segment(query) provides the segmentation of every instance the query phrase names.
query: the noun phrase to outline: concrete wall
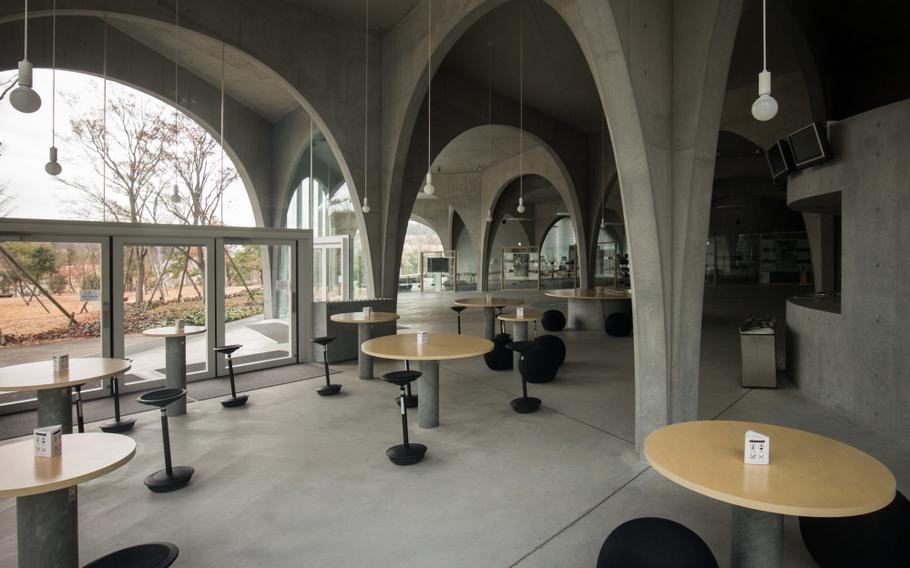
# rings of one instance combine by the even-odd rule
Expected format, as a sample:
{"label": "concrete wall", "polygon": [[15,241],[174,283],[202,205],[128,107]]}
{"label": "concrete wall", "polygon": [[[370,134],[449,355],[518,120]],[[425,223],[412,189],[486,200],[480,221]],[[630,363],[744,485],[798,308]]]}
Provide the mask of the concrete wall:
{"label": "concrete wall", "polygon": [[910,162],[906,159],[910,148],[910,103],[910,99],[832,123],[830,137],[835,160],[791,176],[789,191],[793,199],[839,191],[842,195],[842,294],[840,315],[822,313],[788,304],[788,328],[793,337],[790,370],[794,382],[807,396],[848,412],[863,420],[893,428],[910,429],[910,353],[905,340],[910,319],[910,302],[906,301],[910,270],[906,255],[910,247]]}

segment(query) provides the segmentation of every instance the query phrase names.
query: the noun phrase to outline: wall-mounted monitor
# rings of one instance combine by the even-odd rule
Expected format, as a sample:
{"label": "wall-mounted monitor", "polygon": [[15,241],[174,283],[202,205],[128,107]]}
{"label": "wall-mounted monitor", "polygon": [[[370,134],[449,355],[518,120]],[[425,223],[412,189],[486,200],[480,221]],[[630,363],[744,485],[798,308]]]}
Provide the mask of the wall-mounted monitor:
{"label": "wall-mounted monitor", "polygon": [[832,159],[830,147],[827,136],[826,128],[819,122],[814,122],[792,133],[787,138],[792,152],[795,168],[801,169]]}
{"label": "wall-mounted monitor", "polygon": [[426,259],[426,272],[431,274],[436,273],[450,273],[450,258],[446,257],[430,257]]}
{"label": "wall-mounted monitor", "polygon": [[788,140],[780,140],[767,150],[766,157],[773,180],[776,181],[785,177],[796,170]]}

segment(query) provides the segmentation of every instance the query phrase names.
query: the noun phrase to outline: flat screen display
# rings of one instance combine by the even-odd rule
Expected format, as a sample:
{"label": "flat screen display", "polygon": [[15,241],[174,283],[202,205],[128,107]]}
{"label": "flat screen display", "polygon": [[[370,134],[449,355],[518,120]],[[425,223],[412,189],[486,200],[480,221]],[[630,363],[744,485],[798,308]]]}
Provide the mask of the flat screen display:
{"label": "flat screen display", "polygon": [[820,123],[815,122],[789,135],[788,139],[793,155],[795,166],[800,169],[830,159],[830,153],[826,133]]}
{"label": "flat screen display", "polygon": [[793,170],[792,164],[792,159],[789,154],[789,145],[786,140],[780,140],[767,151],[766,156],[773,180],[777,180],[785,176]]}
{"label": "flat screen display", "polygon": [[450,259],[446,257],[431,257],[426,259],[426,273],[450,273]]}

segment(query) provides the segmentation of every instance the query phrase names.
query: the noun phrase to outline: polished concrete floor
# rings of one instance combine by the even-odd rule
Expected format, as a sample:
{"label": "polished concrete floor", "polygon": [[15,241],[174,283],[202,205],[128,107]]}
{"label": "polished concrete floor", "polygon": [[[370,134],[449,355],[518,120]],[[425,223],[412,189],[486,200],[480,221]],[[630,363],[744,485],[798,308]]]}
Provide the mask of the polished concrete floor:
{"label": "polished concrete floor", "polygon": [[[625,519],[653,515],[675,519],[694,529],[709,545],[723,566],[728,566],[730,507],[682,488],[660,476],[640,460],[633,447],[634,417],[633,340],[609,338],[599,332],[564,332],[569,356],[555,383],[531,386],[531,394],[544,400],[542,411],[532,415],[515,415],[507,402],[521,391],[511,372],[491,373],[479,359],[443,363],[441,373],[440,428],[424,430],[411,423],[411,438],[430,447],[424,463],[408,468],[395,467],[385,458],[385,448],[399,442],[400,426],[393,387],[380,381],[358,381],[354,363],[339,365],[344,394],[331,399],[315,396],[315,379],[253,391],[248,408],[227,410],[213,400],[191,404],[188,415],[171,421],[175,463],[195,466],[197,473],[189,487],[173,494],[151,494],[142,484],[143,477],[163,466],[158,413],[142,413],[133,436],[139,444],[136,457],[122,469],[80,486],[80,556],[83,564],[113,549],[157,539],[176,543],[182,552],[176,566],[347,567],[592,567],[603,538]],[[751,390],[739,388],[739,321],[749,314],[783,313],[785,289],[733,287],[706,291],[700,409],[703,418],[747,419],[789,425],[831,436],[871,452],[894,471],[900,488],[910,485],[910,443],[899,433],[870,430],[861,421],[804,399],[795,389]],[[400,305],[402,332],[419,329],[454,330],[454,315],[448,310],[452,294],[402,294]],[[0,499],[0,566],[15,566],[15,503]],[[796,520],[788,518],[785,527],[785,566],[813,566],[800,540]],[[482,319],[479,310],[464,312],[465,333],[481,334]],[[538,306],[560,305],[538,294],[509,292]],[[390,363],[377,363],[377,374],[398,367]]]}

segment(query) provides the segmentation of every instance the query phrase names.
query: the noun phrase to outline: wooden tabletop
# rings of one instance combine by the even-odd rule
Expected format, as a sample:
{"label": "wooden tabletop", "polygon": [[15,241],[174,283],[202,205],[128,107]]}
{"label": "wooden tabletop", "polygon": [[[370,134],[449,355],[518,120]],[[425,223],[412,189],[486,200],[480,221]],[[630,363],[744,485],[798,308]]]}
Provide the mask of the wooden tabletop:
{"label": "wooden tabletop", "polygon": [[[691,490],[715,499],[743,507],[778,514],[815,517],[839,517],[861,515],[878,510],[889,504],[895,497],[896,483],[894,476],[882,463],[865,453],[846,444],[818,435],[785,427],[758,423],[730,421],[694,421],[669,425],[652,432],[645,440],[644,453],[653,468],[671,480]],[[766,465],[744,464],[744,437],[748,429],[770,437],[770,463]]]}
{"label": "wooden tabletop", "polygon": [[568,299],[597,300],[631,300],[631,292],[628,290],[617,290],[609,289],[601,291],[589,288],[581,288],[577,289],[559,289],[546,291],[545,295],[550,297]]}
{"label": "wooden tabletop", "polygon": [[23,441],[0,446],[0,461],[3,465],[3,474],[0,478],[0,497],[18,497],[45,493],[69,487],[99,477],[124,465],[135,455],[136,445],[134,440],[124,435],[103,433],[80,433],[62,435],[62,451],[60,456],[48,458],[34,456],[34,443],[31,437]]}
{"label": "wooden tabletop", "polygon": [[167,327],[154,328],[143,330],[142,335],[156,337],[183,337],[201,334],[206,332],[207,328],[204,326],[185,326],[182,331],[177,331],[175,327],[171,326]]}
{"label": "wooden tabletop", "polygon": [[125,359],[103,358],[70,358],[67,371],[54,371],[54,364],[52,360],[41,361],[4,367],[0,367],[0,391],[32,391],[62,388],[85,384],[91,382],[123,374],[131,368],[131,362]]}
{"label": "wooden tabletop", "polygon": [[398,320],[400,317],[397,313],[385,312],[373,312],[368,316],[362,312],[354,312],[334,314],[329,318],[334,322],[350,324],[362,324],[381,323]]}
{"label": "wooden tabletop", "polygon": [[454,305],[479,308],[499,308],[521,305],[525,302],[519,299],[503,297],[492,297],[489,303],[486,302],[484,296],[476,296],[457,299],[453,301]]}
{"label": "wooden tabletop", "polygon": [[523,315],[520,319],[516,313],[504,313],[497,316],[497,319],[509,322],[527,322],[539,320],[541,316],[540,312],[525,310]]}
{"label": "wooden tabletop", "polygon": [[428,342],[418,345],[416,333],[392,335],[372,339],[365,342],[360,346],[365,354],[375,357],[397,360],[444,360],[466,358],[482,355],[493,350],[494,344],[485,338],[473,336],[430,332]]}

